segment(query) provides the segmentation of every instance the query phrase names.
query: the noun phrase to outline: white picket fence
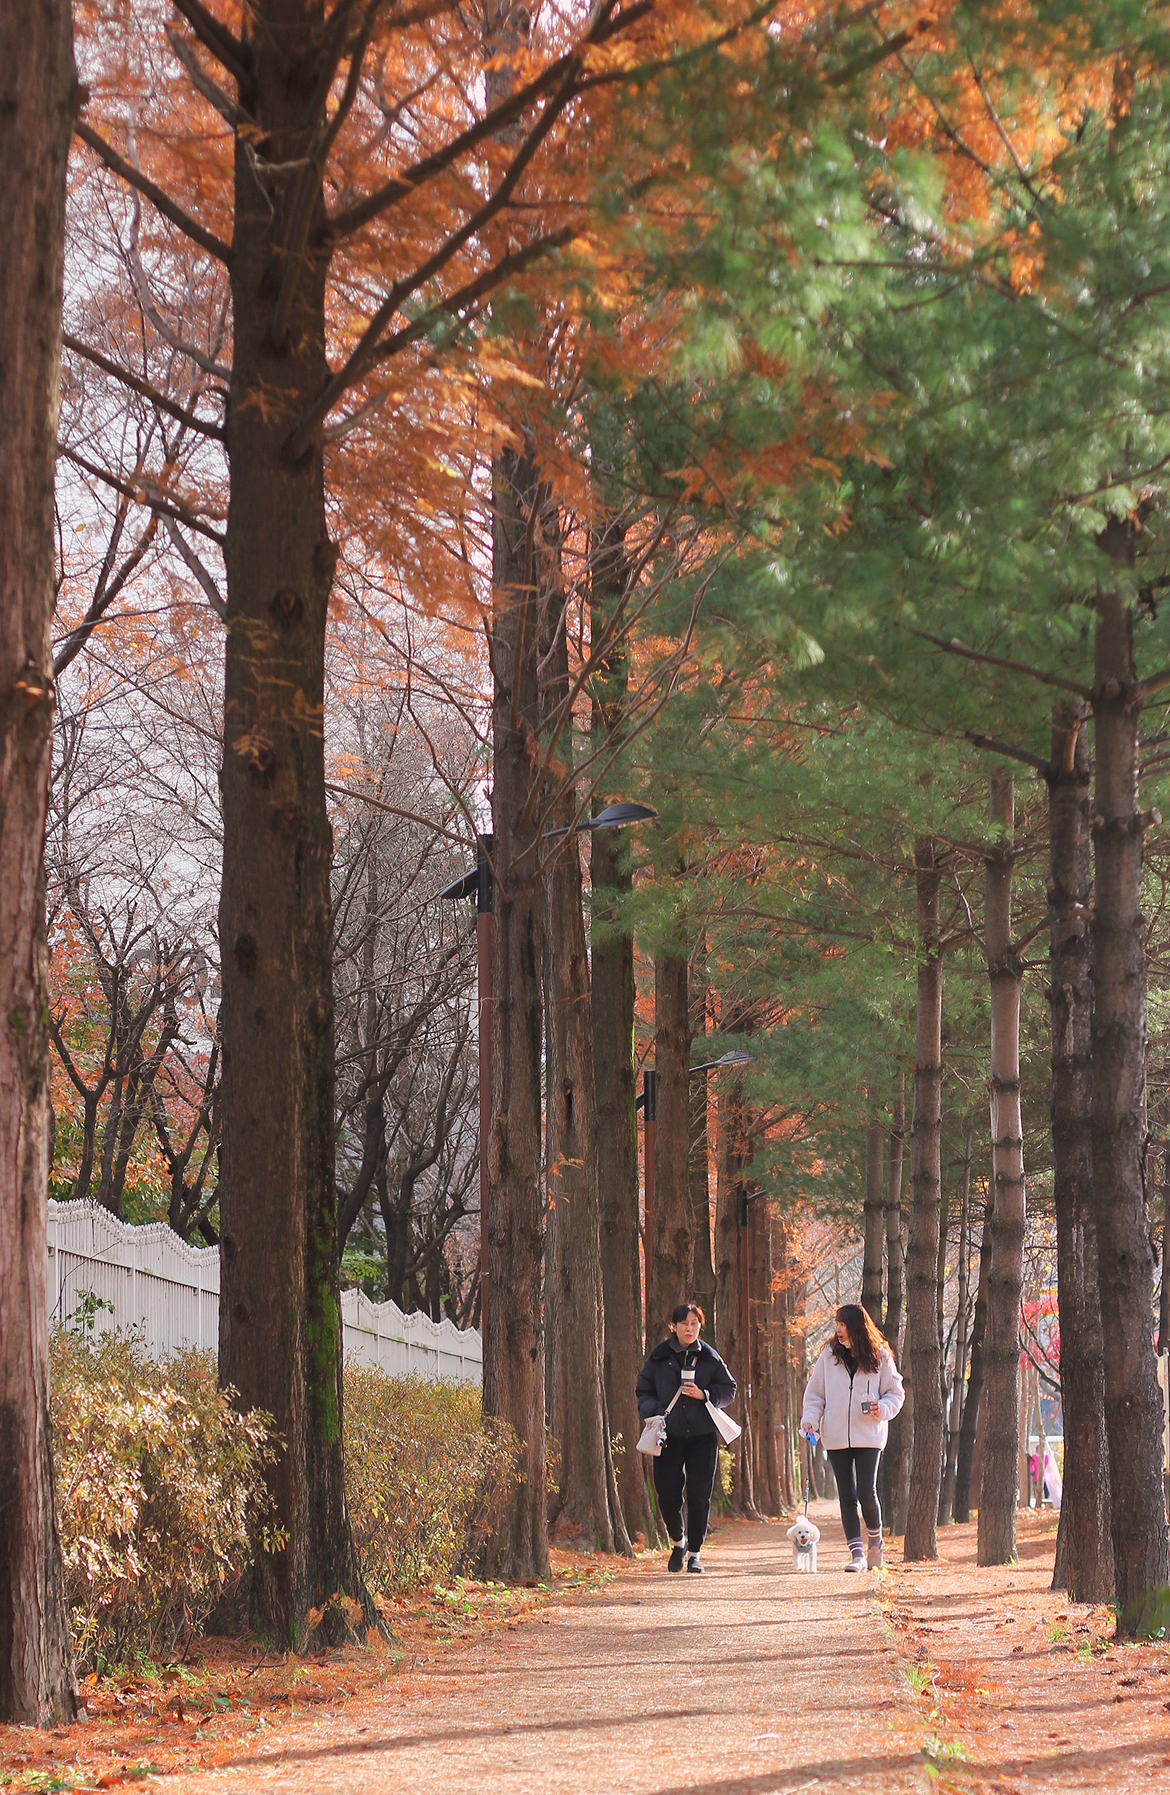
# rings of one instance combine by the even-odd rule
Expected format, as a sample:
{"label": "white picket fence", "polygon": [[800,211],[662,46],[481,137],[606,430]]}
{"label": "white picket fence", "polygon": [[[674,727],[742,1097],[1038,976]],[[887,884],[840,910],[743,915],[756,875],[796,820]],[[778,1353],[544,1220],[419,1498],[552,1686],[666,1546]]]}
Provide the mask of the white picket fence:
{"label": "white picket fence", "polygon": [[[217,1247],[196,1248],[186,1244],[164,1224],[137,1226],[123,1223],[97,1204],[49,1202],[49,1272],[53,1324],[68,1324],[89,1313],[94,1331],[135,1330],[151,1354],[160,1359],[190,1348],[218,1350],[219,1252]],[[349,1359],[382,1369],[392,1376],[417,1375],[444,1382],[482,1384],[482,1343],[477,1330],[460,1330],[447,1318],[437,1324],[421,1313],[405,1314],[392,1302],[374,1304],[361,1291],[342,1292],[343,1348]]]}

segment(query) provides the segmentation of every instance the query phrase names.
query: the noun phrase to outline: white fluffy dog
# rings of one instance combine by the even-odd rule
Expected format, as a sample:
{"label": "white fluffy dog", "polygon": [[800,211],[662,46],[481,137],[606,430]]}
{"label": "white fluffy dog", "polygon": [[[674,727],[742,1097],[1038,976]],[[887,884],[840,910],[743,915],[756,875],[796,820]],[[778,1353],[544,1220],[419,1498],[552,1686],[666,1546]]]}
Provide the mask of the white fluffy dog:
{"label": "white fluffy dog", "polygon": [[818,1569],[817,1556],[817,1545],[821,1532],[807,1516],[801,1516],[786,1532],[793,1545],[793,1567],[796,1572],[816,1573]]}

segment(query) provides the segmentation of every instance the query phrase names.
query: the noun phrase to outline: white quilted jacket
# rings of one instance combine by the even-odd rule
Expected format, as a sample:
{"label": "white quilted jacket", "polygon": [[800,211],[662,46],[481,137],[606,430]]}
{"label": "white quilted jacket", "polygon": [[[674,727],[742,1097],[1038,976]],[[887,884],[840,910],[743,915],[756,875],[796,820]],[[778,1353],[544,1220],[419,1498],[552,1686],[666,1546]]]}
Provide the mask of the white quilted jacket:
{"label": "white quilted jacket", "polygon": [[[887,1347],[882,1349],[877,1373],[868,1373],[859,1368],[852,1378],[845,1366],[838,1361],[830,1344],[823,1350],[814,1367],[804,1392],[801,1427],[818,1433],[827,1451],[852,1447],[885,1448],[889,1421],[900,1412],[905,1399],[903,1380]],[[878,1413],[862,1413],[862,1402],[878,1402]]]}

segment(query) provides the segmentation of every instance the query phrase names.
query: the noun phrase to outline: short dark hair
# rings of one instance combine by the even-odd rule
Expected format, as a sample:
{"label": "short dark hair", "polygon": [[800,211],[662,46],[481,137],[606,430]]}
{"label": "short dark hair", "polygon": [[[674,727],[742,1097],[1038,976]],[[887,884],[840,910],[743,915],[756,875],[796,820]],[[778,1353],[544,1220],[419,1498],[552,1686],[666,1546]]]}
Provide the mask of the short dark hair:
{"label": "short dark hair", "polygon": [[692,1302],[685,1302],[677,1305],[672,1312],[671,1319],[672,1325],[685,1321],[690,1314],[696,1315],[701,1326],[705,1325],[705,1313],[699,1304]]}

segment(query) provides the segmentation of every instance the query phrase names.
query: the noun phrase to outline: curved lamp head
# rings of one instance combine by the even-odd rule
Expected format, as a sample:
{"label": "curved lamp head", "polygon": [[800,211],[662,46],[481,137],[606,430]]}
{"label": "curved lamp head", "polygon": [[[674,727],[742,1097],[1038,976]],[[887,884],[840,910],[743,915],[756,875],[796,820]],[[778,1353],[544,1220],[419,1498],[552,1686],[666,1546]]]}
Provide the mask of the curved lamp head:
{"label": "curved lamp head", "polygon": [[731,1050],[718,1059],[690,1067],[690,1075],[694,1076],[708,1071],[752,1063],[754,1056],[743,1050]]}
{"label": "curved lamp head", "polygon": [[561,827],[543,832],[541,840],[554,840],[575,833],[630,826],[637,823],[656,819],[658,813],[651,807],[631,801],[622,801],[607,807],[593,817],[584,817],[571,828]]}

